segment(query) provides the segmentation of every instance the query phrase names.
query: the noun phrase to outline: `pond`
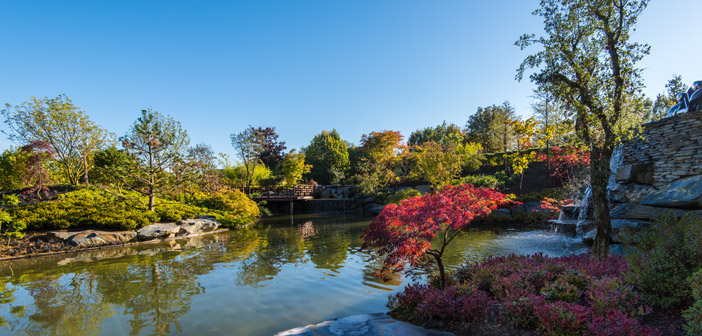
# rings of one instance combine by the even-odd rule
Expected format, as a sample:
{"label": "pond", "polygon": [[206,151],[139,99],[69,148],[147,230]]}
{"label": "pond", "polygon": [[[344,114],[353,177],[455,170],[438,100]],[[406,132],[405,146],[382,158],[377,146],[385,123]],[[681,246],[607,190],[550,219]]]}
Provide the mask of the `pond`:
{"label": "pond", "polygon": [[[371,220],[345,215],[297,215],[264,218],[254,228],[180,240],[5,262],[0,262],[0,335],[157,335],[180,334],[215,335],[271,335],[280,331],[346,315],[386,311],[387,296],[399,290],[410,280],[401,276],[385,284],[372,276],[375,269],[366,252],[359,251],[361,234]],[[490,255],[543,253],[554,256],[587,251],[578,239],[547,231],[501,230],[498,234],[487,228],[464,232],[453,242],[446,259],[447,268],[455,268],[465,260],[478,261]]]}

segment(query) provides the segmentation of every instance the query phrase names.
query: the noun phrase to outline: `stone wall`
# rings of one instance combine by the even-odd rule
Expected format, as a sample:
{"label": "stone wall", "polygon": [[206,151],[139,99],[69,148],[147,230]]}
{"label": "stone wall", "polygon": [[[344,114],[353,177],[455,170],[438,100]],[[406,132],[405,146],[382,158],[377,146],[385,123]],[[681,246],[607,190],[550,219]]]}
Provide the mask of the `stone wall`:
{"label": "stone wall", "polygon": [[610,216],[614,219],[628,219],[648,221],[666,212],[680,216],[691,211],[702,213],[702,110],[678,115],[643,125],[644,129],[641,137],[623,144],[614,153],[612,166],[613,170],[609,185],[611,209]]}

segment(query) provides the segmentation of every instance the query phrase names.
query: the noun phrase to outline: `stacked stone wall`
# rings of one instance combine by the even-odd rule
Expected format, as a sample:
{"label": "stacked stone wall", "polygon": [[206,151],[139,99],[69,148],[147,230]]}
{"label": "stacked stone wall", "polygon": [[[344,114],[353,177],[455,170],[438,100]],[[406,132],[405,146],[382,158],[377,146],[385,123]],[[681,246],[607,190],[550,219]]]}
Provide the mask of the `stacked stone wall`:
{"label": "stacked stone wall", "polygon": [[660,189],[681,178],[702,175],[702,110],[678,115],[643,125],[644,130],[641,135],[642,139],[638,139],[625,143],[622,147],[622,166],[631,165],[650,165],[652,169],[652,185]]}
{"label": "stacked stone wall", "polygon": [[612,174],[609,185],[610,216],[615,220],[649,221],[667,212],[679,216],[691,212],[702,213],[702,111],[686,113],[643,125],[643,131],[640,137],[622,144],[618,149],[620,153],[619,162]]}

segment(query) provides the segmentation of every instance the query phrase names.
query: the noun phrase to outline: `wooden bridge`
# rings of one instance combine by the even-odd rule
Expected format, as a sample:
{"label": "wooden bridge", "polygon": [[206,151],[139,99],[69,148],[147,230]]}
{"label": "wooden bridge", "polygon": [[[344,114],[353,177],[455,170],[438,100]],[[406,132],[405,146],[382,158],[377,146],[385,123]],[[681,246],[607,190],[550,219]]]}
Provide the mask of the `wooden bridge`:
{"label": "wooden bridge", "polygon": [[315,187],[312,185],[300,185],[292,188],[274,188],[253,190],[253,193],[259,194],[251,199],[255,201],[288,201],[295,200],[312,199]]}
{"label": "wooden bridge", "polygon": [[315,187],[314,185],[301,185],[290,188],[274,188],[254,190],[254,193],[258,195],[251,199],[257,202],[263,201],[270,202],[289,202],[289,210],[290,214],[293,214],[294,202],[303,200],[312,199]]}

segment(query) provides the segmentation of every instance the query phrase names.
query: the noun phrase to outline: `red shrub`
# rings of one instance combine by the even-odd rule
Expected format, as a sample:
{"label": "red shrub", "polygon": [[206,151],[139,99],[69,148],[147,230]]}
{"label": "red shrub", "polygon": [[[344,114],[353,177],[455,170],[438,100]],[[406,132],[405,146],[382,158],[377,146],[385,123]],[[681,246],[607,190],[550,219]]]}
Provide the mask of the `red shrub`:
{"label": "red shrub", "polygon": [[535,314],[538,319],[538,330],[549,336],[574,335],[581,335],[587,330],[588,324],[592,317],[591,311],[589,307],[573,303],[563,302],[554,302],[534,306]]}

